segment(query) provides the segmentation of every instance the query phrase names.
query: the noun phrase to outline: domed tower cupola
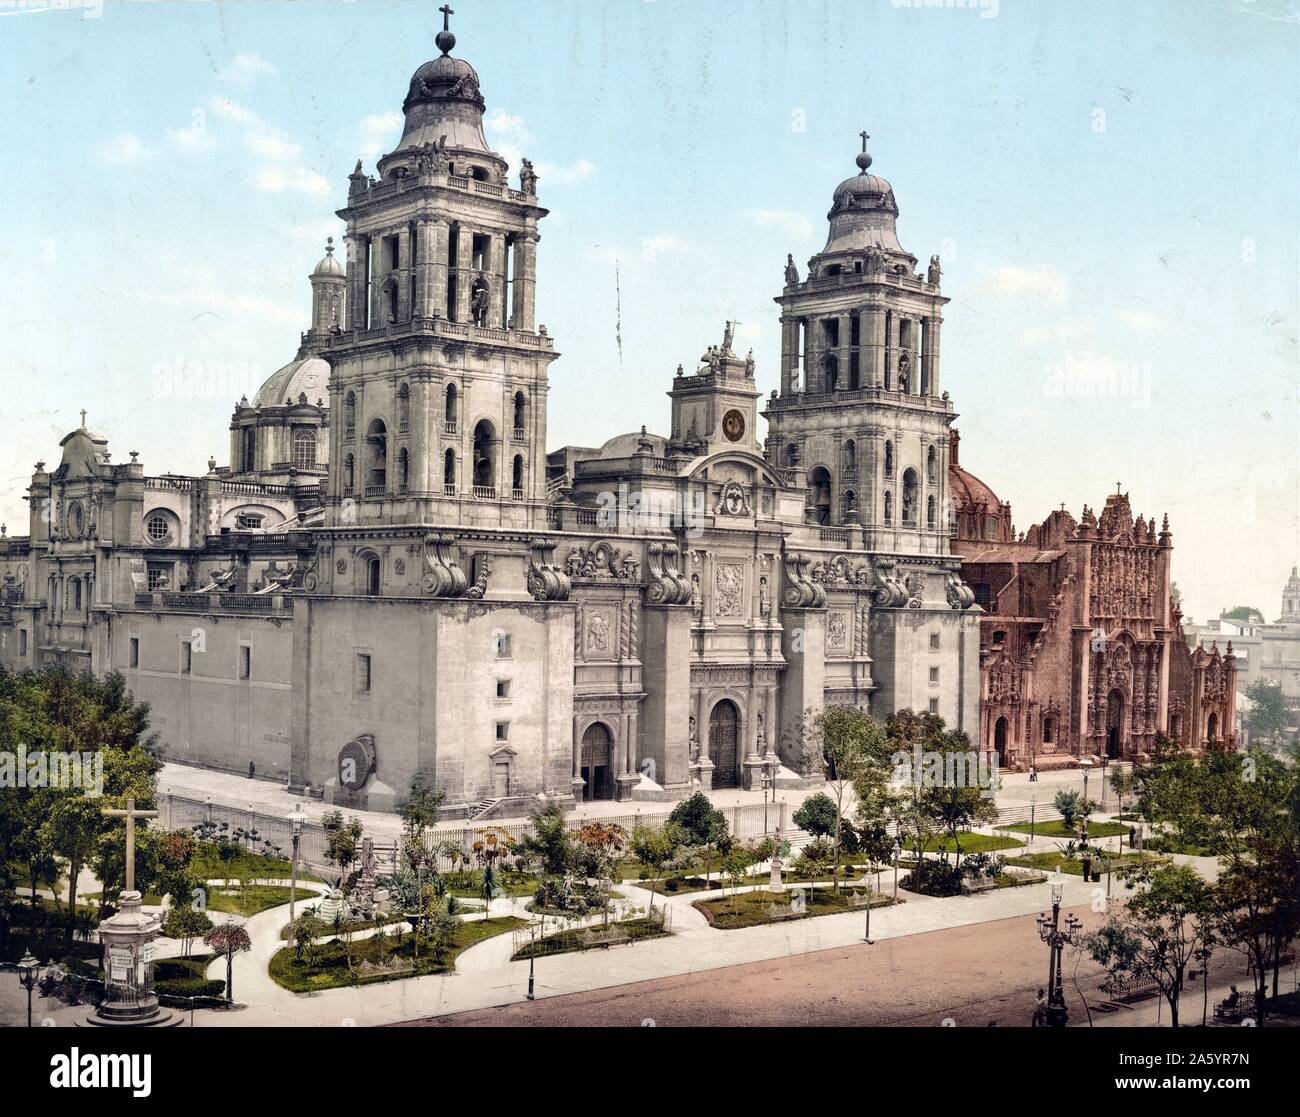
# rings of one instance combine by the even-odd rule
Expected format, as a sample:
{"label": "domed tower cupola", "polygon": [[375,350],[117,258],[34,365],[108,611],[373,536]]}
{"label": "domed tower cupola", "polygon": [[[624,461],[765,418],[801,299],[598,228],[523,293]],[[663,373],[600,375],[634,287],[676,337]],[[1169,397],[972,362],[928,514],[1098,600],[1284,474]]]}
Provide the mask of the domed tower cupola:
{"label": "domed tower cupola", "polygon": [[442,54],[419,67],[413,75],[403,105],[405,127],[397,149],[379,161],[378,168],[385,181],[403,168],[409,170],[421,159],[446,166],[454,174],[498,184],[505,183],[507,163],[488,146],[482,124],[485,103],[476,70],[467,60],[450,56],[457,39],[448,26],[452,9],[446,4],[441,9],[445,24],[434,40]]}
{"label": "domed tower cupola", "polygon": [[899,265],[909,274],[917,260],[904,250],[897,238],[896,221],[899,211],[892,186],[886,179],[868,172],[873,160],[865,148],[869,134],[862,131],[862,151],[855,158],[860,173],[841,182],[834,191],[832,206],[828,214],[829,226],[828,240],[820,256],[844,254],[857,258],[873,254],[881,256],[883,265]]}
{"label": "domed tower cupola", "polygon": [[311,330],[313,334],[327,335],[336,327],[341,328],[343,324],[343,304],[346,281],[345,269],[335,255],[333,237],[327,238],[326,253],[310,275],[313,303]]}

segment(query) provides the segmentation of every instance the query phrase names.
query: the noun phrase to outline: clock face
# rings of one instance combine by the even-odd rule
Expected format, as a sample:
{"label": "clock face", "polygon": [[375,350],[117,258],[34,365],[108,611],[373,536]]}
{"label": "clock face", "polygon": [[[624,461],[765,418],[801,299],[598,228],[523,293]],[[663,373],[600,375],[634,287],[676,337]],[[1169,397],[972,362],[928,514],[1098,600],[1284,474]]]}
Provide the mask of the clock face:
{"label": "clock face", "polygon": [[722,431],[727,439],[734,442],[739,441],[745,433],[745,420],[740,411],[733,409],[725,414],[722,423]]}

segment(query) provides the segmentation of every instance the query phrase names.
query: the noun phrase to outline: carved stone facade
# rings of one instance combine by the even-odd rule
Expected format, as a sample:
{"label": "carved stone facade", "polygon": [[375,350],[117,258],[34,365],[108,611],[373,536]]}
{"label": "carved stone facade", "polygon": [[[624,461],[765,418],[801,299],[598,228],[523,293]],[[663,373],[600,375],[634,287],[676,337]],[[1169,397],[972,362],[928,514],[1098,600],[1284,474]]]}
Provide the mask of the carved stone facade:
{"label": "carved stone facade", "polygon": [[981,626],[981,742],[1010,768],[1051,768],[1091,756],[1129,760],[1150,757],[1158,733],[1194,753],[1210,748],[1235,747],[1235,660],[1230,642],[1226,651],[1187,648],[1178,607],[1170,598],[1172,538],[1169,528],[1133,515],[1127,494],[1110,494],[1099,517],[1085,506],[1079,521],[1062,508],[1016,539],[1009,506],[959,466],[953,437],[953,489],[964,496],[954,507],[955,549],[962,554],[962,574],[985,613]]}

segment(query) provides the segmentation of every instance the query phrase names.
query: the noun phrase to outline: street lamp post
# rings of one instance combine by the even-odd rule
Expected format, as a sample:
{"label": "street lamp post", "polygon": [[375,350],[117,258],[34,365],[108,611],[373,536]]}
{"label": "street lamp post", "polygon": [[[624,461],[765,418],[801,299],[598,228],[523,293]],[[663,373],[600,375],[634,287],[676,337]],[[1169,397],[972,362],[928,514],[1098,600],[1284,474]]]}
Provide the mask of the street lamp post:
{"label": "street lamp post", "polygon": [[764,824],[763,832],[766,837],[768,830],[768,790],[773,788],[773,802],[775,797],[774,793],[775,777],[771,770],[770,766],[764,766],[761,773],[760,782],[763,794]]}
{"label": "street lamp post", "polygon": [[897,902],[899,860],[901,852],[901,844],[897,837],[892,848],[892,858],[894,871],[893,892],[893,901]]}
{"label": "street lamp post", "polygon": [[20,983],[27,993],[27,1027],[32,1028],[32,992],[35,984],[39,963],[31,954],[27,949],[17,965]]}
{"label": "street lamp post", "polygon": [[530,929],[531,947],[529,957],[529,970],[527,1000],[531,1001],[535,1000],[535,959],[537,951],[537,936],[538,926],[536,922],[530,922]]}
{"label": "street lamp post", "polygon": [[1105,808],[1106,786],[1106,778],[1110,757],[1107,755],[1102,758],[1101,763],[1102,774],[1101,776],[1100,809],[1104,814]]}
{"label": "street lamp post", "polygon": [[301,835],[307,816],[299,807],[286,817],[291,826],[291,841],[292,845],[291,866],[291,877],[289,907],[289,923],[288,946],[291,951],[294,946],[294,928],[297,872]]}
{"label": "street lamp post", "polygon": [[1068,1010],[1063,993],[1062,966],[1063,947],[1074,943],[1076,935],[1081,928],[1081,922],[1071,913],[1067,916],[1064,931],[1060,926],[1060,911],[1063,887],[1058,878],[1051,884],[1052,912],[1050,919],[1044,912],[1037,917],[1037,922],[1040,939],[1049,946],[1049,978],[1048,987],[1050,991],[1047,1010],[1047,1022],[1049,1026],[1064,1027],[1068,1020]]}
{"label": "street lamp post", "polygon": [[1030,805],[1031,810],[1030,819],[1030,843],[1032,844],[1035,835],[1034,831],[1035,825],[1036,797],[1036,792],[1031,794]]}

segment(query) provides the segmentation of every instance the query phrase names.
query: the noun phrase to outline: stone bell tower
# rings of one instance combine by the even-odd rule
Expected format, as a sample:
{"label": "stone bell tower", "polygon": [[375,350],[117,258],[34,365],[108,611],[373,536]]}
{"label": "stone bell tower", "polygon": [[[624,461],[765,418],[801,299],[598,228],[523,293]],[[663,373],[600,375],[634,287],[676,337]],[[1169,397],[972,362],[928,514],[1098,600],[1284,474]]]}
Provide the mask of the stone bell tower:
{"label": "stone bell tower", "polygon": [[668,393],[672,401],[671,443],[687,453],[711,453],[721,449],[741,449],[757,453],[759,449],[756,430],[756,401],[761,393],[755,390],[755,363],[751,349],[743,360],[733,350],[734,322],[727,321],[721,345],[711,345],[700,358],[700,367],[690,375],[679,366],[672,390]]}
{"label": "stone bell tower", "polygon": [[485,103],[474,67],[450,53],[455,45],[444,6],[444,27],[435,39],[441,55],[416,70],[404,102],[405,127],[398,147],[377,162],[378,178],[366,175],[358,162],[340,218],[347,222],[346,321],[323,354],[331,365],[330,398],[332,421],[328,522],[336,524],[442,523],[489,528],[526,529],[544,521],[547,368],[556,355],[550,337],[534,322],[538,222],[548,213],[537,202],[537,178],[528,159],[521,164],[518,190],[507,182],[508,163],[488,146],[482,125]]}
{"label": "stone bell tower", "polygon": [[839,184],[833,195],[826,246],[808,262],[807,278],[801,279],[792,258],[787,258],[784,292],[774,300],[781,306],[782,350],[780,389],[768,402],[768,458],[777,466],[802,468],[808,474],[808,519],[827,526],[861,525],[867,550],[934,555],[947,554],[949,427],[956,417],[946,392],[940,391],[940,329],[945,298],[940,294],[940,260],[934,255],[924,276],[916,271],[917,259],[902,247],[895,231],[899,209],[890,182],[869,172],[872,161],[862,132],[863,148],[856,158],[859,173]]}

